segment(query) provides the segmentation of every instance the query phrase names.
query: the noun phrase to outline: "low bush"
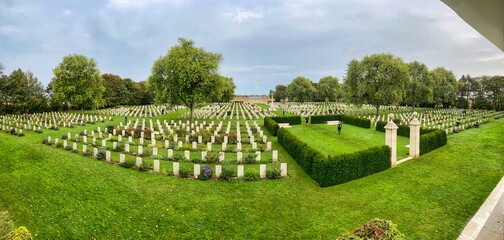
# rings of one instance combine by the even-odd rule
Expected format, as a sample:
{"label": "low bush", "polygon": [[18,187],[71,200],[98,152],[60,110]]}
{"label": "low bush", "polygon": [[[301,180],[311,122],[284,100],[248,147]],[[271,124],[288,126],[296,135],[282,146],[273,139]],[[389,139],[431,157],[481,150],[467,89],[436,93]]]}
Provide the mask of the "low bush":
{"label": "low bush", "polygon": [[198,176],[198,180],[208,180],[212,178],[213,172],[212,168],[204,165],[202,165],[201,168],[201,172]]}
{"label": "low bush", "polygon": [[377,239],[375,240],[387,239],[402,240],[406,237],[398,230],[396,225],[389,220],[384,220],[376,218],[363,225],[355,229],[350,233],[348,233],[338,238],[338,240],[344,240],[367,239]]}
{"label": "low bush", "polygon": [[434,131],[424,134],[420,136],[420,155],[422,155],[434,150],[447,144],[447,135],[445,131],[441,130],[434,130]]}
{"label": "low bush", "polygon": [[125,162],[119,164],[119,166],[130,169],[134,167],[135,166],[135,162],[130,160],[126,160]]}
{"label": "low bush", "polygon": [[289,123],[291,125],[298,125],[302,123],[301,118],[300,116],[287,116],[285,117],[272,117],[272,121],[273,120],[277,123]]}
{"label": "low bush", "polygon": [[104,151],[99,151],[96,156],[96,159],[99,160],[105,160],[106,156],[106,152]]}
{"label": "low bush", "polygon": [[190,175],[190,171],[186,169],[180,169],[179,172],[179,176],[182,178],[188,178]]}
{"label": "low bush", "polygon": [[268,169],[266,172],[266,177],[269,179],[277,179],[281,178],[281,170],[278,168],[274,168],[272,169]]}
{"label": "low bush", "polygon": [[258,181],[259,179],[259,175],[255,173],[251,172],[246,172],[244,175],[244,180],[247,181]]}
{"label": "low bush", "polygon": [[219,180],[228,181],[232,180],[235,174],[235,171],[233,169],[229,168],[222,168],[222,171],[220,177],[219,175]]}
{"label": "low bush", "polygon": [[277,123],[270,117],[265,117],[264,120],[264,126],[273,136],[277,136],[277,134],[279,127]]}
{"label": "low bush", "polygon": [[12,231],[5,236],[1,237],[0,238],[0,239],[5,240],[31,240],[33,239],[31,234],[26,227],[24,227],[22,226]]}

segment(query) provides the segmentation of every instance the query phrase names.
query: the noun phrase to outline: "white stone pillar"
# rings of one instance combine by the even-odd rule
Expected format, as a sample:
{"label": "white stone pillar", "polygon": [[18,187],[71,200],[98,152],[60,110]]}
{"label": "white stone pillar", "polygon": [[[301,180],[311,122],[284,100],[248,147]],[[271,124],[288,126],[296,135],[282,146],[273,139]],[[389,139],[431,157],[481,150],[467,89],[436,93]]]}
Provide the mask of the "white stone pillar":
{"label": "white stone pillar", "polygon": [[386,132],[385,137],[385,144],[391,148],[391,167],[396,167],[397,163],[397,130],[398,128],[396,124],[392,121],[394,118],[394,113],[393,115],[392,113],[388,115],[388,122],[386,126],[384,127]]}
{"label": "white stone pillar", "polygon": [[281,175],[282,177],[286,177],[287,175],[287,163],[281,163],[280,170],[281,168]]}
{"label": "white stone pillar", "polygon": [[272,161],[274,162],[278,161],[278,151],[277,150],[273,150],[272,153]]}
{"label": "white stone pillar", "polygon": [[212,143],[211,142],[207,142],[207,151],[212,151]]}
{"label": "white stone pillar", "polygon": [[125,161],[125,155],[124,154],[120,154],[120,163],[124,163]]}
{"label": "white stone pillar", "polygon": [[237,162],[240,163],[242,162],[242,152],[237,152]]}
{"label": "white stone pillar", "polygon": [[197,178],[198,178],[199,174],[200,176],[201,166],[198,164],[194,164],[194,177]]}
{"label": "white stone pillar", "polygon": [[111,161],[111,152],[110,151],[106,151],[106,161],[109,162]]}
{"label": "white stone pillar", "polygon": [[206,161],[207,153],[207,151],[202,151],[201,154],[202,161]]}
{"label": "white stone pillar", "polygon": [[190,160],[190,151],[189,150],[185,150],[184,152],[184,156],[186,160]]}
{"label": "white stone pillar", "polygon": [[179,163],[177,162],[173,162],[173,175],[175,176],[179,176]]}
{"label": "white stone pillar", "polygon": [[237,177],[240,178],[244,176],[244,166],[242,165],[238,165],[237,168]]}
{"label": "white stone pillar", "polygon": [[420,155],[420,127],[421,123],[420,122],[417,118],[417,112],[413,112],[413,118],[410,122],[409,124],[410,130],[410,139],[409,156],[412,157],[419,157]]}
{"label": "white stone pillar", "polygon": [[168,151],[168,158],[173,158],[173,149],[168,149],[167,153]]}
{"label": "white stone pillar", "polygon": [[261,161],[261,151],[256,151],[255,154],[256,156],[255,161],[257,162]]}
{"label": "white stone pillar", "polygon": [[216,165],[215,168],[215,175],[218,179],[219,178],[222,172],[222,165]]}
{"label": "white stone pillar", "polygon": [[140,168],[142,165],[142,158],[140,157],[136,157],[136,164],[135,162],[136,167]]}

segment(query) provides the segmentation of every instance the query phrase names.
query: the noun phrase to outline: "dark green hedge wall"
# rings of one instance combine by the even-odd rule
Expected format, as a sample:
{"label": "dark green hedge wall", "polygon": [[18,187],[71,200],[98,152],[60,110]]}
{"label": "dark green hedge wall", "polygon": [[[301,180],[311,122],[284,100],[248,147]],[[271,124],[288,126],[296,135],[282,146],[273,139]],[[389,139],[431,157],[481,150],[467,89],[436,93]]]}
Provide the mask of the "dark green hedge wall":
{"label": "dark green hedge wall", "polygon": [[271,119],[278,123],[289,123],[291,125],[297,125],[301,124],[301,117],[299,116],[288,116],[284,117],[272,117]]}
{"label": "dark green hedge wall", "polygon": [[354,116],[348,115],[341,115],[341,119],[340,120],[347,124],[348,124],[364,128],[370,128],[371,126],[371,122],[369,119],[359,118]]}
{"label": "dark green hedge wall", "polygon": [[277,123],[270,117],[265,117],[264,120],[264,126],[273,136],[277,136],[277,134],[279,127]]}
{"label": "dark green hedge wall", "polygon": [[435,130],[429,133],[421,134],[420,139],[420,155],[422,155],[445,145],[446,145],[447,141],[447,135],[445,131],[443,130]]}
{"label": "dark green hedge wall", "polygon": [[341,119],[340,115],[314,115],[316,116],[311,116],[310,122],[312,123],[310,124],[322,124],[327,122],[328,121],[340,120]]}

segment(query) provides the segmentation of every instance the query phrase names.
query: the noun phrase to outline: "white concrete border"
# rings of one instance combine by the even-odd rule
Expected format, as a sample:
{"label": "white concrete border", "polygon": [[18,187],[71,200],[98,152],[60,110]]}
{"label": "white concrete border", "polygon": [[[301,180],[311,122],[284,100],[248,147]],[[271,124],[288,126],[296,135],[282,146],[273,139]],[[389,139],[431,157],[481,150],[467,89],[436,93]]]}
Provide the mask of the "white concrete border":
{"label": "white concrete border", "polygon": [[502,236],[504,229],[502,220],[504,217],[504,176],[479,209],[478,211],[468,223],[457,239],[459,240],[486,239],[496,239],[495,237]]}

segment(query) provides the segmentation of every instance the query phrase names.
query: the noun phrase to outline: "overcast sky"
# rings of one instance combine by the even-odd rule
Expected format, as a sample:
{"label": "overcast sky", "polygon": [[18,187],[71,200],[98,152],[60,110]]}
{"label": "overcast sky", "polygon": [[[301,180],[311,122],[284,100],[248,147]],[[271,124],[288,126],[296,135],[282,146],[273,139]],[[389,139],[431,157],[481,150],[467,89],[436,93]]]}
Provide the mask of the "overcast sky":
{"label": "overcast sky", "polygon": [[316,83],[322,76],[333,75],[343,81],[348,62],[352,59],[359,59],[368,54],[386,52],[401,57],[407,62],[417,60],[432,68],[443,66],[455,73],[457,77],[467,74],[474,76],[504,74],[504,53],[474,30],[439,0],[278,0],[274,1],[202,0],[92,0],[80,1],[54,0],[48,1],[0,0],[0,61],[9,73],[18,68],[32,71],[44,85],[48,84],[53,76],[52,71],[62,60],[64,56],[75,53],[83,54],[96,60],[101,73],[111,73],[138,81],[147,79],[154,60],[163,55],[182,37],[193,40],[197,46],[223,55],[224,61],[221,67],[222,75],[232,77],[237,87],[236,94],[266,94],[278,84],[287,84],[297,76],[306,76]]}

